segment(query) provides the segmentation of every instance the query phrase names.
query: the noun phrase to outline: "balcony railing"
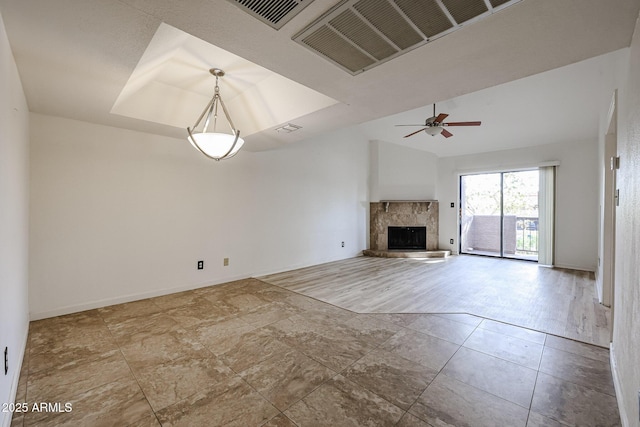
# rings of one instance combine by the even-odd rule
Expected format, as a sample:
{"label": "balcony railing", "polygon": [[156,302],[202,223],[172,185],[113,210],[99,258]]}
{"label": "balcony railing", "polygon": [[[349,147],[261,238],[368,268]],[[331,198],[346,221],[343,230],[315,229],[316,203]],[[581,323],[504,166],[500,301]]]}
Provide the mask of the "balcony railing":
{"label": "balcony railing", "polygon": [[538,254],[538,217],[518,217],[516,219],[516,251],[525,254]]}

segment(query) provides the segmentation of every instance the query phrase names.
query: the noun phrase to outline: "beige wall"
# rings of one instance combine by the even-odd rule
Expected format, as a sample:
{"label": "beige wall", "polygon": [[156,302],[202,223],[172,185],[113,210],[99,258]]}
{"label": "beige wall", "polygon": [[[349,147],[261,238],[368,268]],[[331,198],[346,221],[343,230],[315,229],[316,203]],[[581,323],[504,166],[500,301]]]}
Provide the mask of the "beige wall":
{"label": "beige wall", "polygon": [[628,70],[628,82],[619,92],[620,107],[618,113],[618,153],[621,159],[621,165],[617,178],[617,186],[620,191],[620,204],[616,212],[616,253],[614,311],[614,325],[612,351],[618,397],[625,426],[639,426],[638,392],[640,388],[640,206],[640,24],[637,23],[630,51],[630,62]]}
{"label": "beige wall", "polygon": [[[0,18],[0,264],[0,403],[12,402],[16,390],[28,327],[28,204],[28,149],[29,145],[28,124],[28,108],[1,17]],[[0,410],[0,426],[9,425],[11,414]],[[4,374],[4,348],[8,349],[9,372]]]}

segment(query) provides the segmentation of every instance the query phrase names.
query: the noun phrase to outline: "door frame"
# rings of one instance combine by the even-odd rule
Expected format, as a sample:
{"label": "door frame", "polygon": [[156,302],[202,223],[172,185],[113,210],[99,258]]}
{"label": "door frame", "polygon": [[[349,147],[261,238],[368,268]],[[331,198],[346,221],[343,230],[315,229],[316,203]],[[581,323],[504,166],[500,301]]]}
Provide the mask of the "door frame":
{"label": "door frame", "polygon": [[604,139],[604,147],[603,212],[601,237],[602,241],[602,272],[600,303],[611,308],[611,332],[613,327],[613,318],[615,287],[615,270],[616,222],[616,196],[617,184],[616,179],[617,159],[617,91],[615,91],[612,98],[608,114],[607,130]]}

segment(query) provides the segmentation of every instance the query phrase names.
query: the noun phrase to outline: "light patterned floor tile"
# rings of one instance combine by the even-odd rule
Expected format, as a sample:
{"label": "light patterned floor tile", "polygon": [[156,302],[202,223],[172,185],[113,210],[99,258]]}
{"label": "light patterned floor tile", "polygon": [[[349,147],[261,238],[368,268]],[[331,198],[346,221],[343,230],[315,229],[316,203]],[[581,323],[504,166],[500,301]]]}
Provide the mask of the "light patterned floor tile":
{"label": "light patterned floor tile", "polygon": [[475,326],[455,321],[436,315],[425,314],[419,316],[415,321],[408,326],[410,329],[458,344],[463,344],[474,330]]}
{"label": "light patterned floor tile", "polygon": [[543,346],[533,342],[494,332],[487,329],[478,329],[464,342],[464,347],[488,354],[533,369],[537,370],[542,356]]}
{"label": "light patterned floor tile", "polygon": [[531,410],[548,418],[573,426],[616,427],[621,425],[615,397],[540,372],[537,381],[532,403]]}
{"label": "light patterned floor tile", "polygon": [[174,427],[183,426],[187,427],[200,426],[233,426],[238,427],[262,425],[279,414],[278,410],[265,399],[238,377],[232,377],[215,390],[203,393],[198,393],[182,401],[158,411],[157,415],[163,427]]}
{"label": "light patterned floor tile", "polygon": [[339,426],[343,427],[370,426],[387,426],[397,424],[404,412],[403,410],[339,375],[322,385],[311,394],[288,409],[285,413],[296,425],[307,425],[317,427],[332,427]]}
{"label": "light patterned floor tile", "polygon": [[356,362],[344,371],[343,375],[348,379],[379,395],[402,409],[407,410],[435,377],[438,371],[403,358],[396,354],[380,350],[374,350]]}
{"label": "light patterned floor tile", "polygon": [[408,412],[433,426],[463,426],[484,427],[507,426],[512,427],[525,426],[527,420],[528,410],[518,405],[444,375],[440,374],[429,386]]}
{"label": "light patterned floor tile", "polygon": [[451,359],[441,372],[447,376],[458,380],[472,386],[490,393],[528,409],[531,401],[535,384],[537,371],[529,368],[472,350],[462,347]]}

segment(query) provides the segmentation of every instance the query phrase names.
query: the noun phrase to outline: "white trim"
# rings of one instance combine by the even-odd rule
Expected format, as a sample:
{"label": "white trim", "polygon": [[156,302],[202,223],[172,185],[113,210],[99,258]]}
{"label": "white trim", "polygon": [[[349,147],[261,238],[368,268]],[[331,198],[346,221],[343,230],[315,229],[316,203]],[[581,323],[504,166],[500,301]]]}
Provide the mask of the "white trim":
{"label": "white trim", "polygon": [[359,249],[356,253],[348,255],[347,257],[333,258],[325,258],[318,261],[310,263],[308,262],[295,264],[291,266],[274,270],[264,270],[260,272],[254,272],[250,277],[261,281],[261,277],[277,274],[290,271],[333,262],[354,258],[363,257],[363,249]]}
{"label": "white trim", "polygon": [[553,265],[554,259],[555,239],[555,235],[554,231],[555,227],[555,166],[539,167],[538,205],[538,219],[539,223],[538,240],[538,263],[542,265]]}
{"label": "white trim", "polygon": [[[598,303],[604,306],[603,297],[603,291],[602,276],[603,275],[599,274],[600,270],[600,266],[598,266],[594,272],[595,280],[596,293],[596,297],[598,301]],[[610,306],[606,306],[604,307],[610,308]]]}
{"label": "white trim", "polygon": [[563,264],[558,264],[556,263],[552,266],[556,268],[561,268],[565,269],[583,271],[589,272],[593,272],[595,271],[593,267],[586,267],[578,266]]}
{"label": "white trim", "polygon": [[614,134],[618,131],[614,128],[612,126],[614,123],[617,127],[617,119],[614,115],[616,111],[617,101],[617,89],[615,89],[613,93],[608,112],[607,113],[607,122],[606,120],[607,127],[607,131],[605,135]]}
{"label": "white trim", "polygon": [[122,303],[130,302],[154,297],[167,295],[179,292],[201,288],[243,279],[247,279],[247,275],[228,277],[218,281],[211,281],[199,283],[194,285],[182,286],[132,294],[98,300],[80,304],[66,306],[47,311],[30,313],[30,320],[32,321],[94,309]]}
{"label": "white trim", "polygon": [[625,427],[629,427],[631,426],[624,403],[623,394],[623,390],[622,385],[620,381],[619,372],[617,366],[613,341],[610,345],[610,353],[609,357],[615,392],[622,426]]}
{"label": "white trim", "polygon": [[613,327],[613,322],[615,282],[616,210],[614,199],[616,188],[617,173],[615,169],[610,168],[610,161],[612,166],[613,160],[617,155],[617,90],[614,90],[607,115],[607,130],[604,136],[604,163],[601,167],[602,176],[600,185],[602,186],[600,193],[601,201],[599,208],[599,234],[598,239],[599,261],[598,270],[601,274],[596,277],[599,303],[611,308],[611,332]]}
{"label": "white trim", "polygon": [[462,175],[486,173],[514,172],[530,170],[537,169],[543,167],[556,166],[560,166],[561,162],[558,160],[550,161],[531,164],[523,164],[508,166],[506,165],[502,166],[473,168],[467,169],[458,169],[453,172],[457,174]]}
{"label": "white trim", "polygon": [[39,320],[52,317],[75,313],[98,308],[150,298],[167,295],[179,292],[197,289],[243,279],[259,277],[307,267],[354,257],[362,256],[362,250],[343,258],[326,258],[313,263],[302,263],[290,266],[280,270],[263,272],[254,272],[254,274],[248,275],[225,277],[219,280],[203,282],[192,285],[184,285],[176,287],[150,291],[103,299],[80,304],[66,306],[46,311],[30,313],[30,321]]}

